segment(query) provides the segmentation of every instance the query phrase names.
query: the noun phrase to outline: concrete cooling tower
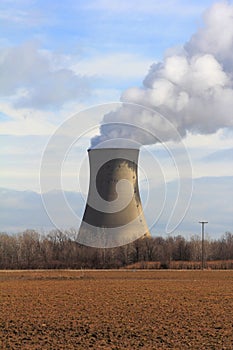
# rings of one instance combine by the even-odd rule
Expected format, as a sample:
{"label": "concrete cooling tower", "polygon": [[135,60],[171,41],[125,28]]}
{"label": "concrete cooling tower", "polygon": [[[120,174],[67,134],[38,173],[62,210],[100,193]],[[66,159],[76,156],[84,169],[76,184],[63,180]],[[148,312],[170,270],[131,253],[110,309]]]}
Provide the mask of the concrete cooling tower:
{"label": "concrete cooling tower", "polygon": [[100,247],[113,247],[123,245],[131,242],[145,235],[150,235],[144,216],[139,192],[138,181],[138,163],[139,149],[113,148],[100,148],[98,149],[92,149],[88,150],[90,169],[90,180],[88,196],[86,206],[78,236],[78,242],[89,246]]}

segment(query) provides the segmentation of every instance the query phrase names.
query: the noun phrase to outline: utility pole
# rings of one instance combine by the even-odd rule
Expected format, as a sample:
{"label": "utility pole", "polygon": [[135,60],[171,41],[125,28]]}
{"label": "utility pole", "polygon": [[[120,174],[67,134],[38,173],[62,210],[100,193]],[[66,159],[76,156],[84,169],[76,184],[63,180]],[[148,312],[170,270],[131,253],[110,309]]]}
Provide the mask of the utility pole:
{"label": "utility pole", "polygon": [[204,246],[204,225],[208,223],[207,221],[199,221],[199,222],[202,226],[202,271],[204,268],[204,257],[205,253]]}

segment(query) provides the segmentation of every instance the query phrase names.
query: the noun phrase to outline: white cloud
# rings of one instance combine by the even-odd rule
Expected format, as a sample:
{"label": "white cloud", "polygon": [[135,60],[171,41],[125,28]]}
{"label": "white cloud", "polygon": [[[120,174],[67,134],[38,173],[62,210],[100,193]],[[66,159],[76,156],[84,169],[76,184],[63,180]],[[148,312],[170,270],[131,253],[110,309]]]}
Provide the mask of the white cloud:
{"label": "white cloud", "polygon": [[41,156],[42,156],[45,145],[48,140],[48,136],[34,135],[29,136],[19,135],[18,136],[14,135],[1,135],[1,148],[0,152],[1,162],[1,186],[8,188],[21,189],[23,190],[28,189],[39,189],[39,175]]}
{"label": "white cloud", "polygon": [[94,90],[93,93],[94,98],[96,98],[96,103],[100,103],[102,100],[105,104],[107,102],[111,102],[120,101],[121,91],[120,89],[110,88],[100,88]]}
{"label": "white cloud", "polygon": [[0,108],[1,112],[8,116],[9,120],[5,121],[0,121],[0,134],[3,135],[48,135],[55,131],[55,125],[48,120],[53,118],[53,112],[43,112],[38,110],[25,108],[16,108],[10,103],[5,102],[0,104]]}
{"label": "white cloud", "polygon": [[[188,133],[186,138],[183,140],[184,144],[187,148],[192,164],[193,178],[217,176],[220,177],[229,176],[233,175],[232,161],[229,157],[229,150],[233,148],[233,141],[232,137],[226,137],[224,129],[219,129],[216,133],[208,135],[198,134],[194,134]],[[217,158],[217,154],[222,155]],[[207,161],[212,158],[211,162]]]}
{"label": "white cloud", "polygon": [[206,155],[207,154],[220,150],[228,149],[233,147],[233,140],[231,136],[227,137],[224,129],[220,129],[215,133],[210,135],[196,134],[187,133],[187,136],[183,141],[185,145],[189,150],[190,151],[194,152],[198,152],[199,156],[202,157]]}
{"label": "white cloud", "polygon": [[143,55],[128,53],[115,53],[111,53],[99,55],[98,54],[87,59],[84,59],[74,64],[70,67],[76,72],[81,72],[86,75],[91,76],[96,76],[110,79],[112,78],[117,79],[119,85],[119,81],[124,80],[143,78],[148,69],[152,62],[151,60],[142,56]]}
{"label": "white cloud", "polygon": [[[70,68],[64,68],[56,69],[51,63],[47,56],[40,51],[34,42],[27,42],[20,46],[1,49],[0,54],[0,73],[1,77],[0,86],[0,95],[5,96],[15,96],[14,105],[21,107],[35,107],[39,109],[60,107],[65,103],[71,100],[81,101],[82,99],[90,94],[90,90],[89,79],[83,75],[75,74]],[[19,65],[16,64],[16,56],[19,63]]]}

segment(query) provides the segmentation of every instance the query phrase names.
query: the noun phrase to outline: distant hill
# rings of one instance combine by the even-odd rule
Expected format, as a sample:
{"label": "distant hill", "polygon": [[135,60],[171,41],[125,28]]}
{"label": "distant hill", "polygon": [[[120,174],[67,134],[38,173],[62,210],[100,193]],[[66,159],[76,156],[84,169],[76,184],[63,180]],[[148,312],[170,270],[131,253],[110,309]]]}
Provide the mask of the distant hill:
{"label": "distant hill", "polygon": [[[193,181],[193,193],[189,209],[174,234],[191,235],[200,233],[200,229],[198,221],[202,219],[209,221],[205,231],[212,237],[218,237],[227,231],[233,232],[233,176],[223,177],[208,177],[198,178]],[[49,231],[55,227],[50,220],[43,205],[42,199],[40,194],[32,191],[20,191],[4,188],[0,188],[0,232],[20,232],[26,229],[32,229]],[[150,206],[146,207],[146,190],[142,188],[141,195],[147,221],[151,229],[152,235],[166,235],[165,230],[168,218],[172,211],[177,195],[177,182],[173,181],[166,184],[166,197],[164,207],[160,216],[158,214],[163,203],[161,197],[162,191],[160,186],[150,190],[152,194],[152,201]],[[68,211],[75,213],[81,220],[85,206],[85,198],[78,192],[53,190],[45,194],[44,197],[50,204],[53,208],[53,215],[63,228],[80,227],[70,217]],[[60,208],[58,203],[61,196],[64,196],[67,203],[67,212]]]}
{"label": "distant hill", "polygon": [[[49,230],[54,228],[53,224],[50,220],[43,205],[42,199],[39,193],[31,191],[20,191],[4,188],[0,188],[0,231],[15,232],[31,228],[40,230],[42,229]],[[83,202],[82,198],[78,192],[74,192],[64,191],[64,195],[71,208],[82,217],[83,206]],[[52,203],[54,203],[54,207],[57,211],[57,215],[61,215],[57,203],[57,198],[61,193],[61,191],[54,190],[45,194],[45,197]],[[66,227],[70,227],[69,222]]]}

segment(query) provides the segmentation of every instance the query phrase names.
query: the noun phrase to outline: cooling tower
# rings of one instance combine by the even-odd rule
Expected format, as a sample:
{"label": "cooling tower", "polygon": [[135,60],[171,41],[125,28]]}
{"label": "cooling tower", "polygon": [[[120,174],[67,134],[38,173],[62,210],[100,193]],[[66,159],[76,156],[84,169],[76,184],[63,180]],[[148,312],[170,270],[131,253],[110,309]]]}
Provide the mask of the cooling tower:
{"label": "cooling tower", "polygon": [[113,247],[123,245],[131,242],[145,235],[150,235],[144,216],[139,192],[138,181],[138,161],[139,149],[117,148],[100,148],[98,149],[92,149],[88,150],[90,169],[90,180],[89,189],[86,206],[78,236],[78,242],[89,246],[100,247]]}

